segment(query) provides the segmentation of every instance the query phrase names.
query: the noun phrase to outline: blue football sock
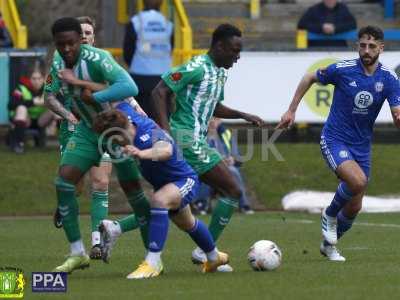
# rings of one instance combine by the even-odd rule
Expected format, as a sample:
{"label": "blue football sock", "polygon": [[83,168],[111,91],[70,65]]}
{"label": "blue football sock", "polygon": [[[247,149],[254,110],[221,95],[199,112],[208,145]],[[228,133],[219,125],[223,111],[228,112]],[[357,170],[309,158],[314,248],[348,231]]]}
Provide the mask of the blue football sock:
{"label": "blue football sock", "polygon": [[214,250],[215,246],[215,244],[211,235],[206,225],[201,221],[197,219],[196,219],[194,227],[190,230],[187,231],[187,232],[195,243],[206,253],[210,252],[210,251]]}
{"label": "blue football sock", "polygon": [[348,231],[352,226],[355,219],[355,217],[350,218],[345,216],[343,212],[343,210],[342,210],[338,213],[337,218],[337,237],[338,239],[344,235],[344,233]]}
{"label": "blue football sock", "polygon": [[163,208],[152,208],[150,212],[151,215],[150,219],[149,232],[149,245],[148,249],[152,252],[159,252],[163,249],[167,236],[168,232],[169,222],[168,210]]}
{"label": "blue football sock", "polygon": [[347,202],[351,200],[352,196],[353,196],[352,193],[345,182],[340,182],[334,197],[331,203],[327,208],[326,210],[326,214],[331,217],[336,217],[341,209],[344,207]]}

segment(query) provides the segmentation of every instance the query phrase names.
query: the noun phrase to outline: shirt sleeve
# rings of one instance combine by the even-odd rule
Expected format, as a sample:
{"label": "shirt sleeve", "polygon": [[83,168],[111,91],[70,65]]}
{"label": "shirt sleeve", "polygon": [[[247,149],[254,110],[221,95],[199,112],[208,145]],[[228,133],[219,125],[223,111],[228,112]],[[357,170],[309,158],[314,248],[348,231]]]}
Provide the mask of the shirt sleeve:
{"label": "shirt sleeve", "polygon": [[398,78],[393,74],[391,74],[389,80],[389,85],[387,97],[387,100],[390,106],[391,107],[395,107],[400,106],[400,84]]}
{"label": "shirt sleeve", "polygon": [[173,69],[167,72],[162,75],[162,79],[165,83],[175,94],[187,86],[188,84],[197,82],[202,80],[204,72],[202,67],[198,65],[195,62],[191,61],[189,63]]}
{"label": "shirt sleeve", "polygon": [[316,73],[316,74],[318,81],[318,82],[324,85],[331,84],[335,84],[337,81],[338,70],[335,63],[328,66],[329,67],[318,69]]}
{"label": "shirt sleeve", "polygon": [[61,86],[61,82],[58,76],[58,71],[55,65],[53,64],[48,75],[47,76],[44,89],[45,94],[50,94],[50,93],[55,95],[56,94],[60,91]]}

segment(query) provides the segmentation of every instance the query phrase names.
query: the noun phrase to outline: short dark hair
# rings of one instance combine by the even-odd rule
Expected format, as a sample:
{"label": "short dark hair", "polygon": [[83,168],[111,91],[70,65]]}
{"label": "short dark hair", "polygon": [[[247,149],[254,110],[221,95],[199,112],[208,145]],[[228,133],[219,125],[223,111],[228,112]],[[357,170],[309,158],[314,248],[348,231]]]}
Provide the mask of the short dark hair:
{"label": "short dark hair", "polygon": [[55,21],[52,26],[51,29],[52,34],[54,37],[57,33],[70,31],[74,31],[81,35],[82,34],[82,30],[79,22],[76,18],[68,17],[64,17],[66,18],[61,18]]}
{"label": "short dark hair", "polygon": [[363,27],[359,30],[358,34],[358,38],[359,40],[362,36],[367,35],[374,38],[376,40],[384,41],[384,34],[381,28],[374,26],[369,25],[364,27]]}
{"label": "short dark hair", "polygon": [[96,133],[100,134],[104,134],[104,138],[108,138],[119,135],[121,137],[117,139],[120,145],[126,145],[130,143],[129,138],[125,135],[123,131],[118,129],[126,129],[129,123],[128,119],[124,113],[116,109],[111,110],[102,112],[97,115],[94,120],[93,125],[93,129]]}
{"label": "short dark hair", "polygon": [[238,28],[233,25],[229,24],[220,24],[214,31],[212,35],[212,39],[211,46],[213,46],[219,41],[227,40],[228,39],[235,36],[240,37],[242,36],[242,33]]}
{"label": "short dark hair", "polygon": [[91,17],[87,16],[79,16],[81,17],[77,17],[78,22],[81,24],[88,24],[92,26],[94,30],[96,29],[96,25],[94,20]]}

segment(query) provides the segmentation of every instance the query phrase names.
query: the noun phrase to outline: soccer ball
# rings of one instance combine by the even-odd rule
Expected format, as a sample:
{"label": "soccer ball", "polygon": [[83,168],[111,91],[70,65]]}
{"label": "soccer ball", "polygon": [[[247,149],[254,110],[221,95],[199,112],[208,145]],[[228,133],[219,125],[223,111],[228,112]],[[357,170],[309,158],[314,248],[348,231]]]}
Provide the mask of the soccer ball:
{"label": "soccer ball", "polygon": [[269,271],[273,270],[277,268],[281,265],[282,257],[282,253],[278,246],[274,242],[267,240],[260,240],[253,244],[248,253],[248,259],[249,263],[253,270],[258,271]]}

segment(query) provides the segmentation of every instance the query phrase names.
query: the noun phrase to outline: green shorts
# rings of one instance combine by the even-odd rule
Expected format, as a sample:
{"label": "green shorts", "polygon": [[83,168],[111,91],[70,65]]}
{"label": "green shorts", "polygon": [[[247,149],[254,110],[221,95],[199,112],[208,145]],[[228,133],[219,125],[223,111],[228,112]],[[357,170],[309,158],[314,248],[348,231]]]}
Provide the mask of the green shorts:
{"label": "green shorts", "polygon": [[[69,140],[72,136],[76,128],[76,125],[71,124],[67,121],[66,120],[62,120],[60,124],[58,139],[59,140],[60,154],[62,158],[62,156],[66,149],[67,144]],[[106,152],[105,151],[101,158],[100,162],[110,162],[111,164],[111,159],[110,155]]]}
{"label": "green shorts", "polygon": [[[141,176],[136,162],[131,158],[124,158],[121,151],[113,151],[114,154],[110,155],[103,150],[103,145],[99,144],[99,135],[89,128],[81,122],[76,126],[76,130],[72,134],[68,141],[62,154],[60,165],[71,165],[77,167],[85,174],[92,166],[98,166],[102,159],[104,153],[106,153],[116,169],[118,178],[121,181],[139,180]],[[112,147],[118,148],[119,146],[116,145]]]}
{"label": "green shorts", "polygon": [[216,149],[209,146],[205,137],[200,138],[196,141],[193,137],[193,134],[177,134],[178,129],[171,129],[171,133],[177,143],[182,151],[184,159],[185,159],[200,177],[202,175],[213,168],[223,160],[222,156],[220,154]]}

